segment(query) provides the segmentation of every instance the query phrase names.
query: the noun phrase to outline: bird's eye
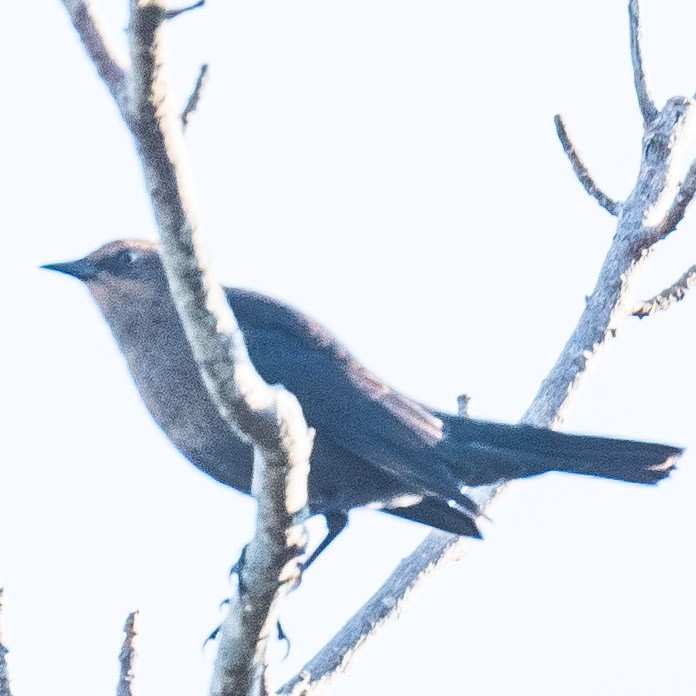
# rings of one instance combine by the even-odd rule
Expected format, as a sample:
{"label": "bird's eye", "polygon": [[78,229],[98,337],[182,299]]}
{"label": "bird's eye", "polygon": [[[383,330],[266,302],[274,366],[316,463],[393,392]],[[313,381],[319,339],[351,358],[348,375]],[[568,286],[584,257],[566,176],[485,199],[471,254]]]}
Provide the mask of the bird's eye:
{"label": "bird's eye", "polygon": [[115,275],[127,275],[135,270],[135,267],[141,255],[137,249],[122,249],[117,252],[110,255],[103,259],[99,265],[106,270]]}
{"label": "bird's eye", "polygon": [[138,259],[138,255],[136,251],[131,249],[127,249],[120,251],[117,255],[117,263],[119,266],[126,267],[133,265]]}

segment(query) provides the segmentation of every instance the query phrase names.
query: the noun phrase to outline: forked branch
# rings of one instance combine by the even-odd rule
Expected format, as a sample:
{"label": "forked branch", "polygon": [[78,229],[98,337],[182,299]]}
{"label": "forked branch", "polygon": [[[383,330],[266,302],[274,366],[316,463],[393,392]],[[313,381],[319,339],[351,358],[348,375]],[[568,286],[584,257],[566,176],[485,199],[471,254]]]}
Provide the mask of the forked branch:
{"label": "forked branch", "polygon": [[[694,101],[677,97],[669,100],[661,112],[654,109],[645,84],[640,53],[637,5],[631,0],[629,7],[631,14],[632,48],[640,102],[645,124],[641,165],[634,188],[624,204],[619,204],[604,196],[576,155],[570,158],[586,190],[613,214],[618,214],[617,229],[594,288],[571,336],[523,417],[521,422],[540,427],[558,428],[568,407],[587,373],[587,368],[614,335],[618,326],[633,313],[631,290],[638,269],[648,259],[651,247],[666,235],[666,226],[676,227],[688,204],[691,187],[680,183],[683,154],[691,151],[696,141],[694,122]],[[434,532],[400,565],[398,574],[393,574],[385,584],[338,633],[280,692],[294,696],[310,694],[323,688],[345,670],[350,660],[384,624],[398,616],[403,606],[402,600],[448,562],[462,554],[470,540]],[[485,511],[493,503],[500,488],[480,488],[477,500]],[[656,211],[665,211],[659,221],[652,221]],[[568,134],[559,118],[561,138]],[[564,149],[573,145],[567,137]],[[388,605],[380,601],[380,597],[388,597]]]}
{"label": "forked branch", "polygon": [[[257,460],[265,464],[266,474],[261,476],[261,466],[255,466],[255,492],[267,481],[268,490],[259,494],[259,515],[267,503],[275,512],[260,523],[259,556],[248,559],[250,572],[262,591],[235,603],[221,631],[223,637],[213,690],[214,694],[247,694],[253,685],[264,691],[263,653],[278,601],[295,577],[281,566],[300,546],[298,529],[292,524],[306,502],[306,476],[311,440],[296,402],[284,392],[269,390],[253,369],[234,318],[218,285],[211,280],[203,254],[179,118],[171,105],[161,52],[161,26],[168,16],[162,0],[131,0],[131,73],[126,75],[108,50],[87,2],[64,1],[93,61],[102,61],[99,71],[114,96],[135,139],[162,239],[163,258],[172,292],[206,385],[222,413],[231,414],[229,424],[254,442]],[[680,186],[682,153],[694,144],[693,100],[673,98],[658,112],[651,100],[643,72],[637,2],[630,0],[631,42],[636,88],[645,126],[641,166],[633,192],[622,205],[602,194],[575,151],[561,120],[559,136],[566,135],[569,157],[584,186],[604,207],[618,217],[617,230],[594,289],[574,331],[521,422],[543,427],[557,426],[591,363],[623,320],[633,312],[630,290],[637,269],[645,262],[653,245],[679,223],[696,187],[688,175]],[[434,531],[399,568],[352,620],[283,689],[283,693],[308,693],[326,684],[343,671],[355,653],[389,621],[398,616],[406,598],[438,569],[461,553],[467,540]],[[290,547],[275,555],[274,542],[261,540],[264,533],[274,534],[281,527]],[[486,509],[495,498],[498,488],[481,488],[477,497]],[[245,609],[258,614],[250,624]]]}
{"label": "forked branch", "polygon": [[[303,548],[304,532],[299,522],[306,508],[308,464],[313,440],[296,399],[281,387],[270,387],[259,376],[249,358],[240,329],[220,287],[213,278],[203,250],[191,174],[186,155],[180,118],[175,111],[165,73],[165,63],[162,53],[162,26],[172,16],[162,0],[130,0],[129,43],[131,71],[121,70],[117,88],[109,86],[135,142],[161,238],[161,254],[170,289],[201,375],[210,395],[229,427],[255,447],[253,492],[257,498],[257,532],[247,555],[245,597],[232,599],[228,616],[221,627],[219,649],[211,691],[216,696],[249,693],[263,683],[266,643],[275,623],[278,599],[294,584],[297,573],[297,557]],[[92,59],[111,60],[102,33],[87,3],[63,0],[72,18],[90,17],[92,22],[73,21],[78,31],[86,27],[81,37]]]}

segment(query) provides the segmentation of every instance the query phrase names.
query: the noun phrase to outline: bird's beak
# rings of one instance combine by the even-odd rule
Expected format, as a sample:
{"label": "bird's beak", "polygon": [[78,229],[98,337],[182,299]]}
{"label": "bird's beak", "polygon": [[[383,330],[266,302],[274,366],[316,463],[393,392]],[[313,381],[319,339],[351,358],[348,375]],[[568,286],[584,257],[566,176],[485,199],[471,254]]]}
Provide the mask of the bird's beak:
{"label": "bird's beak", "polygon": [[85,281],[92,279],[97,275],[97,270],[93,263],[86,258],[74,261],[66,262],[42,265],[40,268],[48,270],[52,270],[72,276],[80,280]]}

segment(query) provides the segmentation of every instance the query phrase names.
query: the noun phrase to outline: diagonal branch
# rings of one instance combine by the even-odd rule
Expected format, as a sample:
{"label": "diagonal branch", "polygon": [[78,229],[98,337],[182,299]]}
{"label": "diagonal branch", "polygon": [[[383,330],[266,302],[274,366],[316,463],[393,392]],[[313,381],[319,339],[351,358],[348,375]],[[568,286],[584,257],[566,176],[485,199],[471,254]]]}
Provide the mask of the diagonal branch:
{"label": "diagonal branch", "polygon": [[633,315],[642,318],[667,309],[677,302],[682,300],[690,289],[696,284],[696,265],[689,268],[675,283],[650,299],[642,303],[633,310]]}
{"label": "diagonal branch", "polygon": [[112,96],[122,110],[124,102],[126,89],[126,63],[116,52],[89,0],[62,0],[75,29],[80,37],[90,58],[97,69],[99,75],[109,90]]}
{"label": "diagonal branch", "polygon": [[205,5],[205,0],[200,0],[187,6],[177,9],[167,11],[165,17],[168,20],[172,19],[190,11],[201,8]]}
{"label": "diagonal branch", "polygon": [[[632,286],[639,270],[649,257],[652,246],[662,238],[648,222],[653,212],[663,206],[665,201],[675,201],[680,194],[679,176],[684,152],[690,151],[696,141],[696,134],[692,125],[696,103],[688,99],[672,98],[646,128],[643,140],[642,159],[635,187],[623,206],[617,222],[617,229],[594,288],[572,334],[520,422],[539,427],[557,428],[561,423],[565,412],[586,376],[590,365],[616,333],[617,328],[632,312]],[[404,605],[403,599],[467,547],[467,540],[434,531],[400,566],[400,572],[393,574],[381,589],[295,677],[283,686],[281,693],[295,696],[318,692],[346,669],[350,661],[386,623],[397,618]],[[477,499],[485,513],[504,487],[481,487]]]}
{"label": "diagonal branch", "polygon": [[203,64],[201,67],[193,89],[182,112],[180,117],[183,129],[185,130],[188,124],[190,118],[197,109],[203,89],[205,85],[207,76],[208,68],[208,64]]}
{"label": "diagonal branch", "polygon": [[674,231],[683,218],[696,193],[696,160],[693,160],[681,185],[679,191],[660,226],[660,231],[663,237]]}
{"label": "diagonal branch", "polygon": [[647,83],[643,65],[642,46],[642,41],[638,0],[629,0],[629,9],[630,44],[632,59],[635,89],[644,123],[646,126],[656,118],[658,112],[651,95]]}
{"label": "diagonal branch", "polygon": [[588,194],[596,199],[599,204],[612,215],[617,216],[621,210],[621,203],[612,199],[603,192],[595,182],[593,177],[585,164],[580,157],[568,132],[566,123],[562,116],[558,114],[554,117],[554,121],[558,137],[578,179],[585,189]]}
{"label": "diagonal branch", "polygon": [[[356,653],[377,635],[381,627],[402,611],[416,589],[428,579],[437,567],[458,559],[467,540],[437,530],[430,533],[415,552],[401,562],[383,585],[368,601],[343,627],[299,673],[279,690],[278,695],[294,696],[327,687],[336,676],[344,671]],[[428,564],[422,563],[422,558],[430,559]]]}

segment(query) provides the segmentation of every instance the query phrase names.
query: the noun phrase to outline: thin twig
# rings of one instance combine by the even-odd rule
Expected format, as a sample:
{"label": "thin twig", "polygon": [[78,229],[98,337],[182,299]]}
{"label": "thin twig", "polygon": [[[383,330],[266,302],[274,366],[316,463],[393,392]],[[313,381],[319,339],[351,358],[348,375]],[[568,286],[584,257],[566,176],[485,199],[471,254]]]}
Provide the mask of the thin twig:
{"label": "thin twig", "polygon": [[98,18],[98,14],[92,6],[90,0],[62,0],[72,22],[101,78],[108,88],[117,104],[122,108],[126,90],[126,61],[117,52]]}
{"label": "thin twig", "polygon": [[188,124],[189,119],[196,110],[199,103],[202,92],[206,82],[208,68],[208,64],[203,64],[200,68],[198,76],[190,96],[180,116],[183,129],[185,130]]}
{"label": "thin twig", "polygon": [[190,11],[197,9],[205,5],[205,0],[199,0],[199,1],[189,6],[184,7],[179,9],[169,10],[166,12],[165,17],[168,20],[172,19]]}
{"label": "thin twig", "polygon": [[642,318],[667,309],[675,303],[684,299],[687,293],[696,283],[696,264],[687,270],[675,283],[650,299],[644,302],[633,310],[633,315]]}
{"label": "thin twig", "polygon": [[468,394],[461,394],[457,396],[457,414],[463,417],[468,417],[469,408],[471,401],[472,397]]}
{"label": "thin twig", "polygon": [[587,167],[580,157],[570,136],[565,121],[561,115],[558,114],[554,116],[554,121],[558,137],[567,156],[572,166],[574,173],[589,195],[595,198],[600,205],[612,215],[617,216],[621,210],[621,203],[612,199],[601,190],[594,180]]}
{"label": "thin twig", "polygon": [[642,41],[638,0],[629,0],[629,7],[630,44],[633,67],[634,83],[641,113],[646,126],[656,118],[658,112],[649,90],[647,83],[643,65],[642,46]]}
{"label": "thin twig", "polygon": [[136,645],[136,641],[138,633],[138,612],[136,611],[129,614],[124,626],[124,638],[119,655],[120,671],[119,682],[117,688],[117,696],[133,696],[133,684],[135,677],[135,663],[137,656]]}
{"label": "thin twig", "polygon": [[2,635],[1,624],[3,605],[3,598],[4,588],[0,587],[0,696],[11,696],[11,692],[5,656],[8,652],[2,641]]}

